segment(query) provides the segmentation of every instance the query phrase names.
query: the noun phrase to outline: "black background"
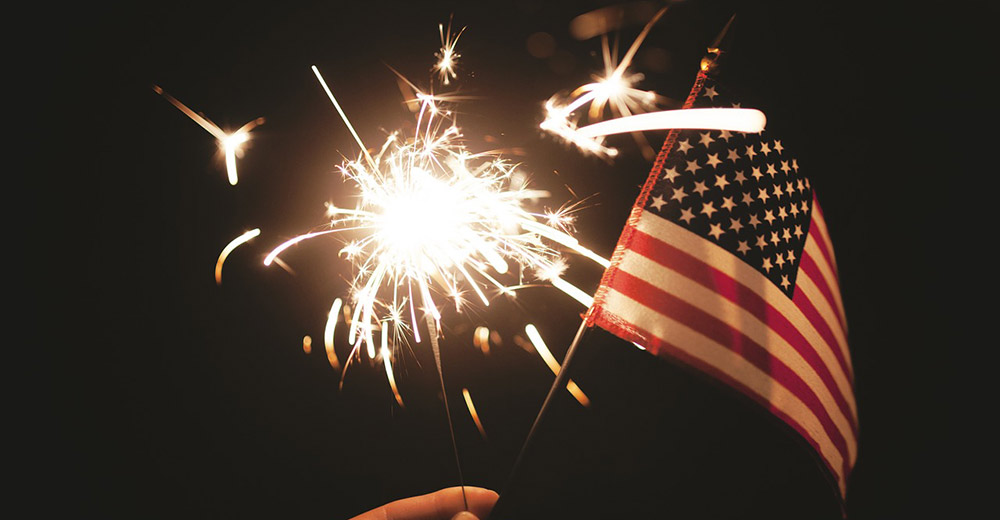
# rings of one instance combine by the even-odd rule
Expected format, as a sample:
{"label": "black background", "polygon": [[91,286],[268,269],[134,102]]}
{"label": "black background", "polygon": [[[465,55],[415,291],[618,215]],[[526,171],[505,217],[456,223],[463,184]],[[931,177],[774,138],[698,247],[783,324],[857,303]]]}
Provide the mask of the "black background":
{"label": "black background", "polygon": [[[29,94],[10,101],[16,113],[26,112],[32,213],[11,218],[11,227],[26,240],[15,282],[26,284],[35,326],[15,350],[41,354],[13,399],[41,398],[12,429],[25,433],[19,489],[41,517],[58,511],[94,518],[345,518],[389,501],[458,483],[431,357],[422,343],[396,363],[406,410],[395,405],[380,367],[354,366],[341,392],[320,347],[325,315],[334,296],[344,296],[349,272],[333,241],[310,243],[284,255],[296,276],[259,262],[272,246],[321,222],[324,201],[350,202],[350,189],[332,169],[357,149],[308,68],[318,65],[366,142],[379,143],[383,131],[412,124],[387,64],[424,86],[438,45],[437,26],[453,13],[462,35],[459,88],[476,98],[462,105],[462,123],[472,149],[518,147],[535,183],[554,192],[552,204],[592,195],[579,217],[581,239],[607,256],[649,166],[627,139],[617,142],[625,153],[614,165],[582,156],[537,132],[541,102],[554,92],[584,83],[599,66],[599,40],[575,41],[567,29],[572,18],[605,2],[482,2],[478,3],[307,2],[292,6],[254,2],[39,9],[8,21],[29,28],[12,50],[12,83]],[[668,61],[636,60],[645,87],[677,99],[686,95],[703,50],[733,12],[739,12],[727,74],[756,97],[788,149],[795,150],[820,196],[838,257],[861,415],[860,455],[847,495],[849,518],[949,517],[965,504],[949,485],[958,465],[948,442],[964,425],[945,390],[954,376],[955,342],[947,334],[942,263],[951,240],[942,214],[952,197],[935,157],[946,155],[938,123],[955,91],[941,82],[954,64],[948,10],[882,5],[690,1],[677,4],[653,30],[644,48],[662,50]],[[755,517],[838,518],[841,510],[815,458],[783,425],[732,391],[674,364],[652,358],[603,332],[588,333],[573,375],[595,403],[589,410],[562,395],[505,501],[511,517]],[[527,321],[535,323],[560,359],[575,330],[580,309],[559,294],[537,289],[484,310],[448,317],[443,356],[466,482],[500,490],[552,377],[542,362],[512,342]],[[151,90],[154,83],[227,128],[266,116],[240,164],[240,185],[229,186],[213,139]],[[218,252],[231,238],[255,226],[264,234],[230,256],[221,288],[211,277]],[[525,49],[527,36],[540,31],[553,35],[564,62],[535,58]],[[500,331],[505,341],[486,357],[472,347],[472,328],[481,323]],[[601,271],[574,259],[568,277],[589,291],[596,287]],[[472,392],[490,439],[482,440],[461,404],[462,387]],[[317,343],[309,356],[300,347],[306,333]],[[630,24],[620,32],[627,44],[640,28]]]}

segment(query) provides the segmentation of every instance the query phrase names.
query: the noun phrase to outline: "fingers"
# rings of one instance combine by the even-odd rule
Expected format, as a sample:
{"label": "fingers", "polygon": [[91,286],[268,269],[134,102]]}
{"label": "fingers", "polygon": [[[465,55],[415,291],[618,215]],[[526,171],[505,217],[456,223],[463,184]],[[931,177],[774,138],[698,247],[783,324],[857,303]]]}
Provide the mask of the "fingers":
{"label": "fingers", "polygon": [[[352,520],[451,520],[464,511],[466,511],[461,487],[452,487],[428,494],[395,501],[357,516]],[[465,515],[458,516],[456,520],[473,520],[473,518],[485,518],[492,509],[499,496],[496,492],[482,488],[465,486],[469,508]]]}

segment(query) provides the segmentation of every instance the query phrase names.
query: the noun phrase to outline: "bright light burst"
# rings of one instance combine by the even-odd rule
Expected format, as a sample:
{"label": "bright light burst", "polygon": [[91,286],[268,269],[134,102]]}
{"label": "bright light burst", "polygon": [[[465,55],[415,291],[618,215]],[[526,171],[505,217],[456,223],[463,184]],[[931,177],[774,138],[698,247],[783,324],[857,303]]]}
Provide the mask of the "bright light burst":
{"label": "bright light burst", "polygon": [[375,345],[373,330],[381,330],[381,340],[395,343],[409,334],[420,343],[417,315],[426,316],[433,340],[441,316],[439,301],[451,301],[460,312],[472,295],[484,305],[490,305],[489,289],[495,294],[510,293],[514,290],[500,279],[511,278],[519,285],[525,275],[549,282],[575,298],[584,293],[560,278],[565,265],[558,246],[606,265],[608,261],[582,246],[567,233],[568,208],[556,213],[532,212],[526,204],[549,194],[514,182],[519,166],[491,153],[474,153],[467,149],[446,97],[417,93],[420,107],[413,136],[392,133],[375,155],[368,152],[316,68],[314,72],[364,152],[358,159],[345,161],[338,169],[357,187],[359,199],[354,209],[328,205],[329,224],[279,245],[264,260],[268,265],[290,246],[315,236],[348,233],[353,236],[339,252],[356,267],[350,297],[354,308],[347,339],[359,353],[363,343],[372,358],[378,349],[386,361],[386,345]]}
{"label": "bright light burst", "polygon": [[465,29],[464,27],[460,30],[452,37],[452,26],[450,19],[446,30],[443,24],[439,24],[439,30],[441,41],[441,48],[435,55],[438,59],[432,70],[437,71],[441,83],[446,86],[450,84],[451,80],[457,78],[457,62],[461,55],[456,52],[455,48],[460,37]]}

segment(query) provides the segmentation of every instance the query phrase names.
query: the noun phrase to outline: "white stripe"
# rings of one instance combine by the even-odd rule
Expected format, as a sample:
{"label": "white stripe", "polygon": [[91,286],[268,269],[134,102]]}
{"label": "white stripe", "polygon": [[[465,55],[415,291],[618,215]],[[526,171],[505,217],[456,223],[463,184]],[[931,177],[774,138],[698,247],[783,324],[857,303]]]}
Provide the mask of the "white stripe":
{"label": "white stripe", "polygon": [[[814,393],[838,430],[846,440],[854,437],[848,419],[838,405],[831,391],[813,368],[791,344],[751,313],[717,293],[678,273],[630,250],[623,257],[619,267],[622,271],[648,282],[686,302],[748,336],[753,341],[762,346],[799,376]],[[853,402],[851,385],[839,364],[827,347],[817,349],[819,351],[820,358],[832,375],[838,391],[845,399],[852,414],[856,413],[851,406]],[[849,457],[854,455],[854,443],[848,441]],[[637,322],[641,327],[645,322]]]}
{"label": "white stripe", "polygon": [[[683,324],[640,303],[613,289],[607,291],[604,309],[631,323],[642,324],[644,329],[701,361],[719,370],[780,410],[802,427],[815,442],[821,455],[830,465],[838,480],[842,481],[843,454],[836,448],[814,413],[796,396],[779,382],[733,351]],[[848,439],[848,446],[854,444]]]}
{"label": "white stripe", "polygon": [[821,233],[824,238],[824,243],[828,251],[833,268],[839,272],[830,234],[821,210],[817,208],[818,204],[814,195],[813,210],[811,214],[813,222]]}

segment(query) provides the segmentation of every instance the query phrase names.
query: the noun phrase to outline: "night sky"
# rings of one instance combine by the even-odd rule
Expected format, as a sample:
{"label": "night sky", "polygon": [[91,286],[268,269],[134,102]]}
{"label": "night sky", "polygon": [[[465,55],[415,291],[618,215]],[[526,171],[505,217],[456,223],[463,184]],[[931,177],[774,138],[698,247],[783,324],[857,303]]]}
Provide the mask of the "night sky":
{"label": "night sky", "polygon": [[[260,262],[271,247],[324,221],[324,202],[351,204],[351,188],[333,168],[358,149],[308,68],[317,64],[366,143],[378,144],[387,131],[413,124],[388,64],[419,85],[428,85],[441,21],[468,27],[457,48],[462,55],[457,86],[469,97],[459,116],[471,149],[509,148],[536,185],[554,193],[549,207],[587,198],[577,220],[581,241],[608,256],[650,166],[627,137],[612,140],[623,152],[613,164],[580,154],[538,131],[542,101],[585,82],[600,68],[600,39],[574,40],[569,21],[608,2],[371,2],[164,4],[60,10],[51,24],[36,21],[53,13],[32,13],[22,47],[47,51],[17,54],[18,86],[32,93],[30,104],[7,100],[40,130],[30,141],[31,213],[7,221],[26,242],[16,254],[28,267],[10,275],[26,286],[36,324],[14,349],[36,351],[28,383],[10,394],[38,399],[24,419],[21,485],[39,517],[60,513],[90,518],[346,518],[389,501],[458,484],[433,358],[424,343],[397,359],[397,379],[407,408],[396,405],[381,366],[360,363],[349,371],[342,392],[321,348],[325,316],[334,297],[345,296],[351,267],[337,256],[337,241],[313,241],[283,255],[296,275]],[[725,68],[728,80],[755,94],[769,126],[807,169],[826,215],[840,268],[860,414],[860,456],[845,501],[848,518],[911,518],[956,513],[964,504],[949,486],[958,464],[945,447],[964,426],[947,389],[956,374],[941,259],[953,239],[939,209],[953,197],[933,159],[948,146],[937,140],[946,94],[938,81],[949,64],[947,21],[910,9],[832,3],[687,1],[675,4],[648,37],[634,69],[646,75],[640,86],[680,101],[687,94],[706,46],[734,12],[738,13]],[[509,483],[511,466],[553,378],[542,361],[513,340],[534,322],[560,360],[579,323],[580,307],[556,291],[533,288],[488,308],[445,314],[444,371],[466,483],[510,492],[502,499],[508,517],[840,518],[840,507],[819,462],[791,430],[740,394],[678,364],[657,359],[598,329],[587,334],[571,374],[595,404],[587,410],[563,392],[521,470]],[[151,90],[154,83],[226,129],[266,116],[239,164],[240,184],[230,187],[213,138]],[[263,234],[229,256],[221,288],[212,279],[216,258],[228,240],[256,226]],[[567,278],[592,292],[602,270],[573,258]],[[473,328],[486,324],[504,339],[486,355],[472,347]],[[489,437],[483,440],[463,405],[461,388],[470,389]],[[538,32],[552,36],[552,56],[535,57],[525,43]],[[623,48],[639,32],[642,22],[620,29]],[[303,353],[302,336],[315,340],[312,354]],[[657,148],[665,133],[648,135]]]}

